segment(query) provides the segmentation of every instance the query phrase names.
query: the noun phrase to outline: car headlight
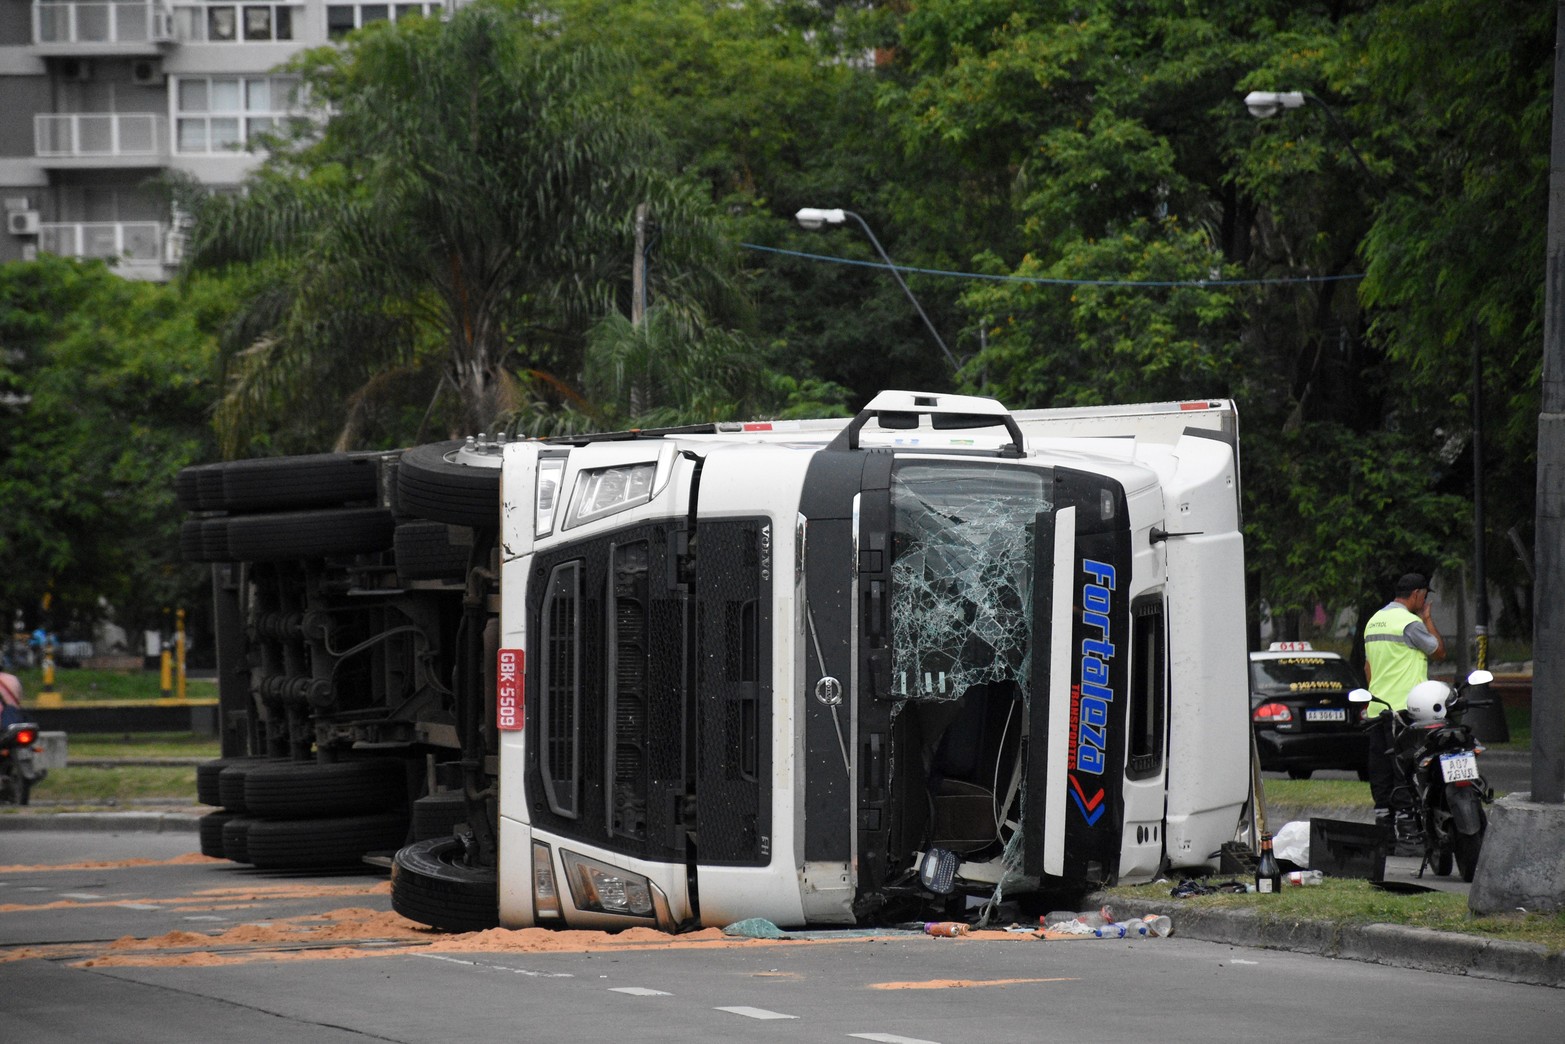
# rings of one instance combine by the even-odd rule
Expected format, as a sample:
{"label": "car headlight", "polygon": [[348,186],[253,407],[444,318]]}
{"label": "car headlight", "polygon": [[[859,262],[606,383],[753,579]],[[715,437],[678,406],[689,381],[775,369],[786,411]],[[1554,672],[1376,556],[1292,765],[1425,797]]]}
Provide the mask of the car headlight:
{"label": "car headlight", "polygon": [[575,906],[580,910],[645,917],[654,916],[652,885],[647,878],[562,849],[561,857]]}

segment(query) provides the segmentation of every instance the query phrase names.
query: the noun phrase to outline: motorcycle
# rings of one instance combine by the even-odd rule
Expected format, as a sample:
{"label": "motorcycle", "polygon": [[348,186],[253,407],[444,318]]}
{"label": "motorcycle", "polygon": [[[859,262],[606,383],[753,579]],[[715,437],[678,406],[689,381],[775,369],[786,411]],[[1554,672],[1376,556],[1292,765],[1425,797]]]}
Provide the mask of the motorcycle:
{"label": "motorcycle", "polygon": [[43,751],[39,726],[33,723],[23,722],[10,724],[0,735],[0,803],[29,804],[31,788],[47,775],[47,771],[37,765],[37,755]]}
{"label": "motorcycle", "polygon": [[1407,710],[1391,713],[1390,707],[1363,688],[1350,692],[1349,700],[1356,703],[1380,703],[1391,716],[1392,745],[1401,775],[1414,794],[1414,807],[1422,833],[1423,857],[1417,876],[1429,869],[1439,876],[1449,876],[1454,864],[1464,882],[1472,882],[1487,825],[1484,805],[1493,802],[1493,792],[1478,770],[1477,757],[1484,749],[1461,719],[1471,687],[1490,683],[1494,676],[1484,669],[1472,672],[1455,694],[1444,681],[1430,680],[1415,685],[1408,695]]}

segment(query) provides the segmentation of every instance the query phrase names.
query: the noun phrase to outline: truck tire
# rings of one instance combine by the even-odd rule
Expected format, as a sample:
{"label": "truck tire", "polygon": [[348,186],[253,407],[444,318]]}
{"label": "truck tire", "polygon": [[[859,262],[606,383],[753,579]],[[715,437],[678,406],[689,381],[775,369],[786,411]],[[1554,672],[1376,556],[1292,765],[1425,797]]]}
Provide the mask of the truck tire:
{"label": "truck tire", "polygon": [[269,511],[288,509],[331,507],[376,499],[378,485],[373,454],[322,453],[318,454],[230,461],[223,465],[221,507],[232,512]]}
{"label": "truck tire", "polygon": [[222,562],[230,560],[227,544],[227,518],[202,518],[182,521],[180,532],[180,546],[181,560],[189,562]]}
{"label": "truck tire", "polygon": [[223,840],[223,830],[226,823],[235,818],[237,814],[222,809],[202,815],[198,822],[198,832],[201,855],[216,858],[226,858]]}
{"label": "truck tire", "polygon": [[417,841],[399,850],[394,858],[391,880],[392,909],[410,920],[444,930],[457,932],[478,931],[498,926],[498,891],[496,870],[469,867],[460,862],[464,846],[454,836]]}
{"label": "truck tire", "polygon": [[391,512],[385,508],[370,507],[242,516],[228,519],[227,542],[230,561],[273,561],[378,552],[391,548],[395,524]]}
{"label": "truck tire", "polygon": [[412,836],[415,841],[451,837],[458,825],[468,821],[468,809],[464,794],[460,791],[445,791],[419,798],[412,805]]}
{"label": "truck tire", "polygon": [[196,771],[197,798],[200,803],[221,807],[223,803],[219,782],[221,772],[230,766],[241,765],[253,766],[263,763],[267,759],[243,756],[217,758],[197,764]]}
{"label": "truck tire", "polygon": [[247,860],[258,868],[277,869],[342,867],[358,864],[368,852],[394,850],[406,840],[409,819],[405,812],[389,812],[369,815],[297,820],[256,819],[247,832]]}
{"label": "truck tire", "polygon": [[259,764],[259,760],[246,759],[242,761],[226,765],[218,772],[218,791],[219,805],[231,812],[242,813],[246,812],[245,799],[245,777],[252,768]]}
{"label": "truck tire", "polygon": [[397,525],[394,536],[394,552],[397,574],[404,581],[429,580],[461,580],[465,578],[472,547],[472,533],[470,529],[436,521],[418,520]]}
{"label": "truck tire", "polygon": [[[498,526],[500,473],[499,467],[464,462],[459,452],[465,445],[463,439],[412,447],[402,454],[397,471],[398,504],[403,513],[426,519],[491,530]],[[498,464],[498,457],[487,458]]]}
{"label": "truck tire", "polygon": [[256,816],[278,819],[313,818],[357,815],[384,811],[406,804],[406,774],[403,762],[395,759],[379,759],[328,763],[300,762],[276,762],[251,769],[244,778],[244,804],[247,811]]}
{"label": "truck tire", "polygon": [[188,511],[220,510],[222,498],[222,476],[225,462],[216,462],[185,467],[177,474],[175,482],[177,504]]}
{"label": "truck tire", "polygon": [[252,816],[234,815],[223,824],[221,833],[222,853],[225,858],[238,863],[249,863],[248,846],[248,836],[251,826],[257,821]]}

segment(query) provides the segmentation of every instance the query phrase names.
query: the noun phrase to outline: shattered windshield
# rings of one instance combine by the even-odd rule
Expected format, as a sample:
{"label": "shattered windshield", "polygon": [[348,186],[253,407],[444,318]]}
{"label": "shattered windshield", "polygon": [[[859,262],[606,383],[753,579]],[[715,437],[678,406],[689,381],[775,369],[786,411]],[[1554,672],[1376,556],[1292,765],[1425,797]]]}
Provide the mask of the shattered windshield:
{"label": "shattered windshield", "polygon": [[1037,514],[1049,511],[1048,470],[993,462],[903,461],[894,469],[891,485],[893,524],[892,600],[893,691],[896,696],[918,700],[951,701],[976,683],[1014,682],[1026,692],[1031,651],[1035,530]]}

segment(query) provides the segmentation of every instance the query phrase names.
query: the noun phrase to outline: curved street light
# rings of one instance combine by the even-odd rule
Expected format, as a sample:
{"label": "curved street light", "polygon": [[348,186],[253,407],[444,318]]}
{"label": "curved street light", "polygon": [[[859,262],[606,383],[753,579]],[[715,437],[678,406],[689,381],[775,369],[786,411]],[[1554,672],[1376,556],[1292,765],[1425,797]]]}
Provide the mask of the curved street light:
{"label": "curved street light", "polygon": [[1347,146],[1359,168],[1372,185],[1378,186],[1381,180],[1372,173],[1354,145],[1350,134],[1330,106],[1314,95],[1304,92],[1279,92],[1251,91],[1244,97],[1244,102],[1252,116],[1261,119],[1269,118],[1283,111],[1300,108],[1307,102],[1319,107]]}
{"label": "curved street light", "polygon": [[805,207],[796,212],[796,219],[800,226],[808,230],[817,230],[826,225],[841,225],[850,217],[859,225],[889,269],[945,356],[954,374],[960,368],[956,359],[943,340],[901,275],[896,265],[889,257],[873,232],[861,216],[853,212],[838,208],[827,209]]}

